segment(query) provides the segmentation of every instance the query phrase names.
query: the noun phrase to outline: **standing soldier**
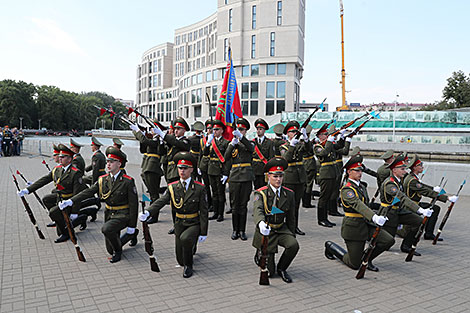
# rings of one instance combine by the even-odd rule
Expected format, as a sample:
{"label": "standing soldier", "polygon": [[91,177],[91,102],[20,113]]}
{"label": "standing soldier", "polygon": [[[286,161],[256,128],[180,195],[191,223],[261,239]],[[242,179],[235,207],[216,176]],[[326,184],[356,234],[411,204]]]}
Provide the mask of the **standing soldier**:
{"label": "standing soldier", "polygon": [[80,149],[84,146],[80,144],[73,139],[71,137],[70,142],[70,148],[74,153],[73,157],[72,164],[75,167],[80,171],[82,176],[85,172],[85,162],[83,158],[80,153]]}
{"label": "standing soldier", "polygon": [[[426,224],[424,236],[424,240],[433,240],[435,236],[434,234],[434,230],[438,217],[441,208],[436,204],[431,207],[430,203],[425,202],[421,202],[421,198],[424,196],[431,198],[436,198],[442,202],[450,201],[451,202],[457,202],[457,196],[449,196],[445,194],[439,194],[442,189],[439,185],[434,187],[422,183],[418,177],[423,171],[423,164],[415,153],[407,166],[410,170],[410,172],[404,179],[403,185],[407,196],[421,207],[424,208],[430,208],[434,211]],[[437,241],[441,241],[443,240],[440,236]]]}
{"label": "standing soldier", "polygon": [[300,130],[303,136],[303,142],[295,138],[296,134],[299,132],[300,124],[296,121],[289,121],[285,127],[283,133],[287,135],[289,141],[281,146],[281,154],[288,162],[288,167],[285,172],[284,185],[288,188],[294,190],[295,200],[295,233],[299,235],[306,235],[298,226],[299,210],[300,202],[304,194],[305,184],[307,180],[307,175],[303,163],[303,158],[304,154],[310,152],[312,148],[312,144],[310,143],[305,127]]}
{"label": "standing soldier", "polygon": [[[359,155],[353,155],[348,162],[344,166],[347,171],[348,178],[346,183],[341,190],[341,199],[345,213],[342,224],[341,231],[341,235],[345,242],[347,247],[347,252],[334,242],[330,241],[325,241],[325,256],[329,259],[334,259],[336,257],[349,267],[356,270],[360,268],[365,242],[371,239],[377,225],[383,226],[387,219],[386,217],[377,215],[368,207],[369,199],[366,186],[361,180],[363,167],[362,163],[363,157]],[[378,272],[378,268],[372,264],[372,260],[393,245],[395,241],[391,235],[382,229],[377,238],[376,245],[369,259],[367,269]]]}
{"label": "standing soldier", "polygon": [[246,133],[250,128],[249,122],[243,118],[238,118],[235,123],[237,129],[233,132],[234,137],[228,147],[224,155],[225,161],[229,166],[231,163],[231,170],[227,168],[226,175],[229,175],[229,181],[230,205],[232,209],[232,223],[233,231],[231,237],[232,241],[241,238],[243,241],[247,240],[246,232],[247,206],[252,190],[252,183],[254,176],[252,166],[252,161],[255,143],[251,142],[245,137]]}
{"label": "standing soldier", "polygon": [[[195,131],[195,133],[187,139],[190,141],[191,147],[190,152],[197,161],[200,157],[202,153],[201,142],[203,135],[202,133],[204,129],[204,125],[201,121],[196,121],[192,126],[193,131]],[[203,174],[199,172],[202,172],[198,169],[193,171],[193,178],[199,181],[203,181],[201,176]]]}
{"label": "standing soldier", "polygon": [[[51,182],[55,183],[57,197],[60,199],[68,199],[77,194],[85,188],[82,181],[82,174],[77,168],[72,165],[72,159],[75,153],[63,144],[59,144],[58,147],[60,151],[59,157],[60,165],[57,166],[50,172],[25,189],[21,190],[19,193],[20,196],[31,193],[46,185]],[[56,205],[50,209],[49,214],[50,218],[55,222],[57,231],[60,236],[55,241],[55,243],[59,243],[64,242],[70,239],[69,234],[66,228],[66,224],[62,213],[58,206]],[[80,207],[80,203],[79,203],[66,211],[72,221],[77,218]],[[59,190],[58,185],[62,186],[63,190]]]}
{"label": "standing soldier", "polygon": [[212,124],[213,126],[213,134],[209,134],[204,150],[204,155],[209,157],[208,174],[212,192],[212,198],[214,210],[214,214],[208,220],[212,220],[216,219],[218,223],[224,221],[225,194],[225,184],[229,176],[222,174],[229,172],[224,168],[227,166],[225,162],[224,155],[229,145],[229,141],[221,136],[225,130],[225,124],[219,120],[214,120]]}
{"label": "standing soldier", "polygon": [[4,128],[3,133],[3,154],[6,158],[6,156],[10,156],[11,152],[11,145],[13,137],[13,135],[7,124]]}
{"label": "standing soldier", "polygon": [[207,135],[203,135],[200,141],[200,153],[198,161],[198,171],[200,171],[202,179],[206,189],[206,193],[209,207],[208,211],[211,212],[214,210],[213,208],[211,191],[208,173],[209,157],[208,155],[204,155],[203,151],[205,146],[207,142],[207,138],[212,132],[212,122],[209,118],[205,123]]}
{"label": "standing soldier", "polygon": [[[164,140],[164,142],[168,145],[167,160],[168,164],[166,177],[168,184],[175,181],[179,180],[178,170],[176,165],[173,159],[178,152],[183,151],[190,151],[190,142],[184,135],[186,131],[189,131],[189,126],[185,120],[181,117],[179,117],[174,120],[173,126],[174,130],[174,134],[165,134],[158,125],[153,130],[154,133]],[[172,210],[172,217],[174,223],[175,221],[175,212],[176,211]],[[174,228],[171,228],[168,233],[170,234],[174,234]]]}
{"label": "standing soldier", "polygon": [[[380,188],[381,207],[379,213],[387,212],[388,221],[385,223],[383,228],[394,237],[396,233],[399,224],[410,225],[411,229],[403,240],[401,247],[401,252],[409,253],[416,233],[420,224],[422,223],[423,218],[417,215],[421,214],[428,217],[432,215],[433,210],[420,208],[418,204],[412,201],[405,193],[403,185],[403,179],[406,172],[406,163],[403,155],[399,155],[387,166],[391,171],[391,176],[386,179]],[[415,251],[414,255],[419,256],[421,255]]]}
{"label": "standing soldier", "polygon": [[102,143],[96,138],[92,136],[91,145],[91,149],[93,153],[92,158],[92,163],[84,169],[87,172],[92,171],[92,175],[84,177],[84,182],[89,184],[93,184],[97,181],[99,176],[105,175],[106,160],[105,156],[100,150]]}
{"label": "standing soldier", "polygon": [[284,126],[285,125],[278,123],[280,124],[276,124],[273,128],[273,132],[274,132],[276,136],[273,140],[274,144],[275,154],[276,157],[281,157],[280,148],[282,145],[286,143],[286,141],[283,136]]}
{"label": "standing soldier", "polygon": [[[316,161],[313,149],[310,151],[305,153],[304,158],[304,166],[307,174],[307,178],[304,195],[302,199],[302,206],[306,208],[313,208],[316,206],[311,203],[313,186],[316,175]],[[312,130],[311,125],[307,125],[307,135],[309,138]]]}
{"label": "standing soldier", "polygon": [[[42,200],[47,209],[49,210],[57,204],[57,193],[55,187],[50,193],[43,196]],[[59,158],[60,152],[60,151],[57,145],[53,144],[53,152],[52,156],[54,161],[56,164],[60,164]],[[45,226],[49,227],[56,227],[56,225],[54,221],[53,221]]]}
{"label": "standing soldier", "polygon": [[[334,194],[331,196],[335,198],[335,202],[331,201],[328,210],[328,214],[332,216],[339,216],[341,217],[345,215],[339,212],[338,211],[339,190],[342,186],[341,185],[343,173],[343,156],[348,156],[352,138],[350,137],[345,137],[346,129],[341,129],[339,135],[340,139],[334,144],[335,154],[335,164],[338,169],[336,179],[336,184],[334,190],[333,188]],[[334,124],[330,126],[330,133],[337,132]]]}
{"label": "standing soldier", "polygon": [[377,178],[377,185],[379,189],[381,187],[383,182],[391,175],[391,172],[388,166],[389,164],[393,162],[394,158],[394,151],[392,150],[388,150],[383,154],[379,157],[384,160],[384,164],[381,165],[377,170],[377,175],[376,180]]}
{"label": "standing soldier", "polygon": [[192,276],[193,272],[193,248],[197,242],[203,242],[206,240],[208,231],[208,215],[206,199],[206,193],[204,185],[191,177],[192,172],[198,161],[188,152],[184,151],[176,154],[172,160],[176,163],[179,175],[179,179],[169,184],[167,190],[164,195],[152,204],[149,208],[139,215],[140,221],[146,221],[151,216],[153,216],[168,204],[171,204],[171,209],[176,212],[176,218],[174,223],[175,233],[175,246],[176,258],[179,265],[184,267],[183,273],[183,277],[188,278]]}
{"label": "standing soldier", "polygon": [[297,254],[299,249],[299,245],[295,237],[296,224],[295,211],[295,196],[293,191],[283,186],[283,180],[285,171],[288,166],[287,161],[283,158],[276,157],[268,161],[265,166],[265,170],[268,174],[268,185],[261,188],[255,191],[253,209],[256,228],[254,235],[252,244],[257,250],[255,257],[255,263],[259,266],[259,256],[261,249],[263,236],[268,236],[267,259],[267,267],[269,272],[269,276],[272,277],[276,271],[274,256],[278,251],[278,246],[284,247],[285,249],[277,265],[277,272],[284,282],[290,283],[293,281],[287,271],[288,268]]}
{"label": "standing soldier", "polygon": [[275,146],[273,141],[265,136],[266,131],[269,127],[266,121],[262,118],[258,118],[255,122],[257,137],[252,140],[255,142],[255,147],[253,155],[253,171],[255,176],[254,183],[254,189],[258,189],[266,185],[266,179],[264,171],[264,166],[268,161],[274,157],[275,151]]}
{"label": "standing soldier", "polygon": [[114,147],[120,150],[121,150],[121,147],[125,144],[118,138],[112,138],[113,144]]}

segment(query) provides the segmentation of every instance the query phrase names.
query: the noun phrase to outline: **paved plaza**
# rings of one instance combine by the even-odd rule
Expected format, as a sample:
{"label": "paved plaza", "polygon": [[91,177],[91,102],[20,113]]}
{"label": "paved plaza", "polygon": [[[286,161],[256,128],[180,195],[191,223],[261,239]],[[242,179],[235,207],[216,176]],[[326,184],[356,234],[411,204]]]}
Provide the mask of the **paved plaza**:
{"label": "paved plaza", "polygon": [[[367,271],[363,280],[355,280],[355,272],[339,262],[326,259],[323,254],[325,240],[332,240],[344,246],[339,226],[329,229],[316,225],[316,209],[301,209],[300,228],[306,232],[306,236],[298,236],[300,251],[289,270],[294,282],[286,285],[279,277],[271,278],[271,286],[259,286],[259,269],[253,262],[254,249],[251,245],[254,228],[252,220],[248,221],[248,241],[231,240],[231,216],[227,214],[224,222],[210,221],[208,240],[198,246],[193,277],[184,280],[181,267],[176,267],[173,236],[166,234],[171,226],[171,215],[168,206],[163,210],[159,222],[150,227],[161,273],[151,272],[140,234],[138,246],[133,247],[125,246],[122,261],[112,265],[107,259],[101,227],[103,222],[103,209],[99,214],[97,222],[90,223],[85,231],[77,231],[78,240],[88,261],[79,263],[72,242],[54,244],[55,230],[44,226],[51,221],[32,195],[27,197],[46,239],[40,240],[29,219],[18,196],[9,171],[18,169],[31,181],[47,173],[40,157],[21,157],[0,158],[0,267],[1,273],[0,312],[244,312],[470,312],[470,212],[468,206],[470,197],[461,197],[455,207],[443,233],[444,241],[433,247],[430,241],[421,241],[418,249],[423,255],[405,264],[405,254],[399,252],[400,240],[374,262],[381,270],[377,273]],[[136,178],[139,193],[142,189],[139,167],[131,164],[127,169],[129,175]],[[37,192],[41,196],[50,192],[54,185],[50,184]],[[458,186],[445,187],[451,193],[455,193]],[[341,218],[329,218],[340,226]],[[442,212],[448,207],[441,204]],[[46,159],[52,167],[52,160]]]}

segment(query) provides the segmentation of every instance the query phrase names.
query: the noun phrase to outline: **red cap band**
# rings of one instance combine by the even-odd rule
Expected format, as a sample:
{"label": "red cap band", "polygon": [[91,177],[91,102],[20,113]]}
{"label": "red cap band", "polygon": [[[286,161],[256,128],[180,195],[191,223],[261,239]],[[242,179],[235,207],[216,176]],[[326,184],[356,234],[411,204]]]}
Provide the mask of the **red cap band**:
{"label": "red cap band", "polygon": [[356,162],[358,163],[354,163],[348,166],[347,167],[348,171],[349,170],[357,168],[360,168],[358,167],[362,168],[362,163],[360,162]]}
{"label": "red cap band", "polygon": [[261,123],[259,123],[255,126],[258,128],[259,127],[266,129],[265,127],[266,126]]}
{"label": "red cap band", "polygon": [[275,172],[283,172],[284,170],[285,169],[281,166],[274,166],[273,168],[272,166],[269,170],[270,173]]}
{"label": "red cap band", "polygon": [[177,165],[185,165],[189,167],[193,167],[193,166],[192,162],[191,162],[187,160],[181,159],[183,160],[179,160]]}
{"label": "red cap band", "polygon": [[400,161],[393,165],[392,168],[392,169],[398,167],[400,167],[406,165],[405,161],[403,160],[404,161]]}
{"label": "red cap band", "polygon": [[182,123],[176,122],[174,126],[174,127],[178,127],[185,128],[185,127]]}
{"label": "red cap band", "polygon": [[412,166],[413,167],[417,166],[422,163],[421,160],[417,159]]}
{"label": "red cap band", "polygon": [[75,153],[72,151],[61,150],[60,153],[62,155],[66,155],[71,156],[72,156],[72,158]]}
{"label": "red cap band", "polygon": [[118,156],[114,154],[109,154],[108,153],[107,158],[114,159],[121,162],[121,163],[123,162],[122,158],[121,158]]}
{"label": "red cap band", "polygon": [[237,128],[241,128],[246,129],[246,126],[242,124],[237,124]]}
{"label": "red cap band", "polygon": [[295,130],[295,131],[299,129],[295,126],[293,126],[291,127],[286,131],[289,132]]}

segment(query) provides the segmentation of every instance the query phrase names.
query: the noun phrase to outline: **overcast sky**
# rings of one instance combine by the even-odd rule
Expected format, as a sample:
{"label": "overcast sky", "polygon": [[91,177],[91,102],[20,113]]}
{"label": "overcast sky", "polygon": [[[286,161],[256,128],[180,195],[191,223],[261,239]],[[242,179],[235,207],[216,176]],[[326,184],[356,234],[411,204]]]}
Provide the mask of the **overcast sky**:
{"label": "overcast sky", "polygon": [[[122,0],[58,0],[54,1],[0,0],[0,80],[7,79],[21,80],[40,85],[54,85],[68,91],[102,91],[118,98],[135,100],[136,68],[144,51],[158,44],[168,41],[173,42],[174,30],[201,20],[216,11],[216,0],[179,0],[175,1],[157,0],[126,1]],[[400,102],[429,103],[442,99],[442,90],[453,71],[462,70],[468,75],[470,71],[470,52],[469,23],[470,1],[458,0],[388,0],[344,0],[345,40],[347,101],[364,104],[394,101],[398,93]],[[301,99],[310,102],[320,102],[326,96],[331,108],[341,104],[341,58],[339,0],[307,0],[305,70],[301,85]],[[294,0],[284,0],[285,5]]]}

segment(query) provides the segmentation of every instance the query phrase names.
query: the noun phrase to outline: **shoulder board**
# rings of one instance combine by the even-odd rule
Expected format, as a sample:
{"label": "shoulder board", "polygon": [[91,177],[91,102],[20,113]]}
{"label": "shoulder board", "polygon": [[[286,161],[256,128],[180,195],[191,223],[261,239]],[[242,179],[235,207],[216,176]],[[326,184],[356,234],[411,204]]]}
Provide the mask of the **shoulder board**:
{"label": "shoulder board", "polygon": [[269,187],[268,186],[264,186],[260,188],[255,191],[260,191],[265,190]]}
{"label": "shoulder board", "polygon": [[202,183],[198,181],[194,180],[194,183],[204,187],[206,186]]}
{"label": "shoulder board", "polygon": [[110,175],[108,173],[100,176],[98,177],[104,177]]}
{"label": "shoulder board", "polygon": [[350,187],[351,185],[350,181],[349,183],[348,181],[345,186],[346,187]]}
{"label": "shoulder board", "polygon": [[393,176],[391,178],[390,176],[390,181],[395,182],[395,180]]}
{"label": "shoulder board", "polygon": [[133,178],[125,174],[121,177],[123,177],[126,178],[130,180],[133,180]]}
{"label": "shoulder board", "polygon": [[62,167],[62,165],[58,165],[53,168],[58,168]]}
{"label": "shoulder board", "polygon": [[291,192],[293,192],[293,190],[288,188],[284,186],[282,186],[282,188]]}
{"label": "shoulder board", "polygon": [[76,171],[78,171],[78,169],[72,166],[71,165],[71,170]]}
{"label": "shoulder board", "polygon": [[173,182],[172,181],[169,185],[177,184],[179,181],[178,179],[177,181]]}

